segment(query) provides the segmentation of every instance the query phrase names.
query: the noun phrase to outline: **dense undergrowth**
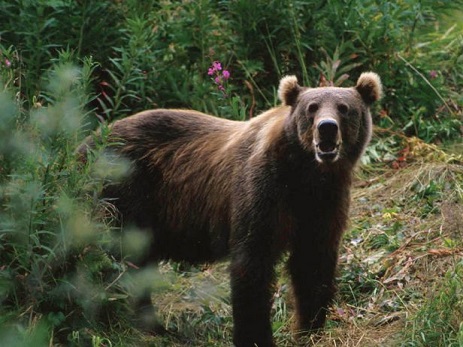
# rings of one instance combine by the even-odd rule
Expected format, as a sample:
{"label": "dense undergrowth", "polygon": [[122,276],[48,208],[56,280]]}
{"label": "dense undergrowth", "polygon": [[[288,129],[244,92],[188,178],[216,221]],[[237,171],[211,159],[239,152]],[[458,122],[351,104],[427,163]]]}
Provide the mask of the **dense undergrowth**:
{"label": "dense undergrowth", "polygon": [[[261,1],[230,0],[212,1],[133,1],[0,0],[0,346],[51,346],[226,345],[232,328],[225,263],[200,269],[170,262],[133,276],[128,270],[134,265],[123,260],[125,255],[139,251],[145,240],[135,231],[127,238],[111,226],[111,206],[98,200],[98,193],[107,180],[122,174],[127,167],[95,153],[95,159],[83,164],[75,157],[75,150],[84,137],[97,127],[106,132],[105,123],[146,108],[181,107],[195,109],[234,119],[247,119],[276,104],[277,81],[285,74],[296,74],[305,85],[351,85],[362,71],[372,70],[380,74],[385,87],[385,98],[375,112],[376,135],[363,160],[355,191],[351,226],[344,240],[339,277],[339,294],[326,331],[311,340],[317,346],[347,345],[463,346],[463,243],[462,130],[463,84],[463,25],[458,1],[295,1],[283,0]],[[141,280],[153,285],[154,300],[171,335],[149,338],[131,326],[128,303]],[[274,331],[279,345],[293,346],[290,330],[292,320],[287,279],[283,270],[277,285],[274,307]],[[214,61],[220,61],[222,70],[207,74]]]}

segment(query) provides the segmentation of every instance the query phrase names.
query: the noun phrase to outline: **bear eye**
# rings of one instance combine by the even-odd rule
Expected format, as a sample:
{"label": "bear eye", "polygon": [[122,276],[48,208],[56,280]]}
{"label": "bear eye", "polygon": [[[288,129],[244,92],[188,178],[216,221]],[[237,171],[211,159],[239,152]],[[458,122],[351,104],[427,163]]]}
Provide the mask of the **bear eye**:
{"label": "bear eye", "polygon": [[319,105],[316,103],[311,103],[308,107],[308,112],[310,113],[314,113],[319,109]]}
{"label": "bear eye", "polygon": [[339,112],[342,114],[347,114],[349,110],[349,107],[345,104],[339,104],[337,107]]}

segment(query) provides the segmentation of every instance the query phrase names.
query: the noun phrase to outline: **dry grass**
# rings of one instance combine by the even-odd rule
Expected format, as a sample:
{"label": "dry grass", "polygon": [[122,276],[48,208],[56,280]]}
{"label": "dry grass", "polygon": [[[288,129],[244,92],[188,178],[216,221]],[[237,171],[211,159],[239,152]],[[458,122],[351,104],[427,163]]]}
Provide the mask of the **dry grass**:
{"label": "dry grass", "polygon": [[[366,298],[361,297],[357,305],[353,302],[341,302],[333,310],[344,313],[350,312],[347,318],[341,317],[342,325],[326,332],[323,337],[315,346],[398,346],[402,344],[402,335],[408,320],[420,307],[424,301],[439,284],[448,270],[454,268],[463,255],[463,195],[461,183],[463,176],[463,167],[456,164],[434,163],[420,163],[398,170],[387,170],[370,179],[357,181],[357,187],[353,193],[352,224],[353,230],[365,225],[369,226],[357,233],[351,232],[346,235],[340,262],[341,273],[347,270],[354,260],[366,263],[371,279],[376,284]],[[427,186],[433,188],[426,192]]]}

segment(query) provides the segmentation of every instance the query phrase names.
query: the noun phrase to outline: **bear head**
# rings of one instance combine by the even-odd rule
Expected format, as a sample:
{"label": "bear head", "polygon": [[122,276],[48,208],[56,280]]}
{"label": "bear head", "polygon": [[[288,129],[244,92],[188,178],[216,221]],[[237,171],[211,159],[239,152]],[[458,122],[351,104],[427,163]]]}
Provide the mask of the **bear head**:
{"label": "bear head", "polygon": [[313,152],[317,161],[322,164],[328,165],[342,159],[346,159],[354,163],[359,159],[371,137],[372,125],[370,110],[370,106],[382,96],[382,86],[379,76],[372,72],[365,72],[359,78],[355,87],[350,88],[332,87],[309,88],[299,86],[295,76],[286,76],[280,81],[278,95],[283,104],[292,107],[286,125],[290,131],[296,133],[299,142],[305,150]]}

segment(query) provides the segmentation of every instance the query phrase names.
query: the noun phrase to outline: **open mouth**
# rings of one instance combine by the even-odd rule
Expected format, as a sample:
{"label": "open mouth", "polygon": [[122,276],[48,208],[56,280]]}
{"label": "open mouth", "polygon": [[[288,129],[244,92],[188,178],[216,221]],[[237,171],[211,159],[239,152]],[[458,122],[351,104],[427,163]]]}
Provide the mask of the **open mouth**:
{"label": "open mouth", "polygon": [[340,144],[336,142],[332,141],[325,140],[316,144],[316,152],[317,160],[321,162],[333,162],[337,160],[338,158]]}
{"label": "open mouth", "polygon": [[321,141],[317,146],[320,152],[324,153],[328,153],[332,152],[336,150],[338,146],[337,145],[334,141]]}

